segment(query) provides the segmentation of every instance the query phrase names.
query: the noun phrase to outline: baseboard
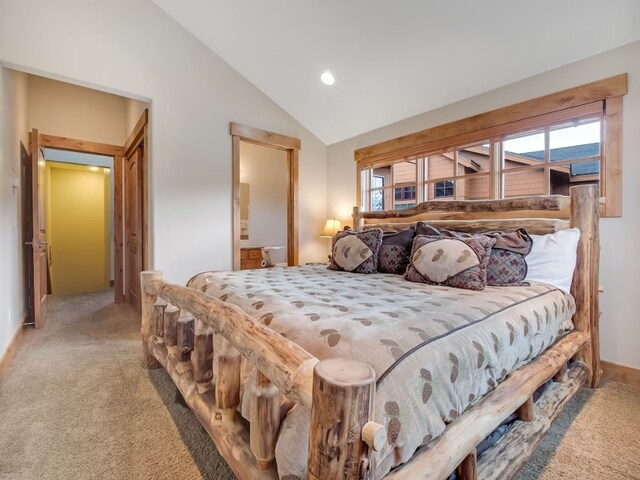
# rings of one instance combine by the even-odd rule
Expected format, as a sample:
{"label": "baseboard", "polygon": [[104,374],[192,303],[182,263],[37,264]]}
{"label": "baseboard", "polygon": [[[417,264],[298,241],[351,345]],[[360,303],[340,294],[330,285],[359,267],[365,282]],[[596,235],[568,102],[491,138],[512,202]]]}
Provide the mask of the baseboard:
{"label": "baseboard", "polygon": [[25,328],[22,322],[14,334],[5,351],[0,357],[0,374],[1,376],[4,370],[10,362],[17,348],[21,342],[24,335]]}
{"label": "baseboard", "polygon": [[640,386],[640,369],[629,367],[606,361],[602,361],[601,363],[603,371],[603,377],[604,379],[636,386]]}

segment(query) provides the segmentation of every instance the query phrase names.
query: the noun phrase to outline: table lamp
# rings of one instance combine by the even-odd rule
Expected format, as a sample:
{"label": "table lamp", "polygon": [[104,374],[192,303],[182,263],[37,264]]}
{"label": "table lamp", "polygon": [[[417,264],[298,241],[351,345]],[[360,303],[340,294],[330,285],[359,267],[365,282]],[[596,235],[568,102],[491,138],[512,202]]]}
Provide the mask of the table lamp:
{"label": "table lamp", "polygon": [[[328,219],[327,219],[323,230],[319,237],[332,238],[335,234],[341,230],[341,221],[333,217]],[[331,260],[332,253],[330,250],[329,255],[329,260]],[[330,248],[331,250],[331,245]]]}
{"label": "table lamp", "polygon": [[320,236],[327,238],[332,238],[337,232],[341,230],[341,221],[335,218],[327,219],[323,230]]}

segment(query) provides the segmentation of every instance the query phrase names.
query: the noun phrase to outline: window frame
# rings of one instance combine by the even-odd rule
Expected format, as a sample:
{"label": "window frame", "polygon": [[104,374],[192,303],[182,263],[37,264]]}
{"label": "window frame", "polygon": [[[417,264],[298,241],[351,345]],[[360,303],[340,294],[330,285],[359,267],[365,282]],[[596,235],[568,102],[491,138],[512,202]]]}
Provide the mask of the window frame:
{"label": "window frame", "polygon": [[[408,185],[404,184],[400,184],[394,185],[394,202],[404,202],[409,201],[416,200],[416,185],[413,183]],[[406,195],[408,190],[413,195]],[[398,193],[400,193],[400,198],[398,198]]]}
{"label": "window frame", "polygon": [[[456,190],[455,185],[456,185],[454,180],[441,180],[443,181],[438,181],[434,183],[434,198],[439,199],[447,198],[451,198],[455,197]],[[438,191],[443,190],[443,194],[439,196]],[[451,189],[451,194],[447,194],[447,189]]]}
{"label": "window frame", "polygon": [[[499,163],[501,159],[501,143],[504,137],[537,129],[545,129],[561,123],[600,115],[601,124],[599,185],[601,194],[601,215],[609,217],[622,216],[622,98],[627,92],[627,73],[467,118],[359,149],[354,152],[358,172],[440,153],[460,150],[466,146],[490,142],[489,199],[503,198],[501,169]],[[424,173],[420,171],[420,162],[416,162],[417,175],[416,180],[416,203],[424,201],[424,189],[420,187]],[[363,208],[368,209],[364,200],[363,184],[359,173],[356,188]],[[458,162],[456,158],[452,180],[459,178]],[[550,178],[548,173],[549,163],[545,161],[545,178]],[[444,179],[426,179],[428,183]]]}

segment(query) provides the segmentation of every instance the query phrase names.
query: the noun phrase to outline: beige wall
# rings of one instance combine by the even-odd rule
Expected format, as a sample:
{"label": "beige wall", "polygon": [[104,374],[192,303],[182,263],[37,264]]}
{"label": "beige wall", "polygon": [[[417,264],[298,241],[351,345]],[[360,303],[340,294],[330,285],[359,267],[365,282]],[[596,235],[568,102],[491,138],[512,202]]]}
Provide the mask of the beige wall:
{"label": "beige wall", "polygon": [[145,108],[150,108],[149,103],[132,99],[127,98],[125,101],[125,130],[127,137],[133,130],[141,116]]}
{"label": "beige wall", "polygon": [[21,206],[20,189],[14,187],[14,182],[20,180],[20,141],[28,151],[27,114],[27,76],[5,68],[0,68],[0,358],[21,324],[25,314],[22,268],[22,248],[23,242],[20,222]]}
{"label": "beige wall", "polygon": [[[287,202],[288,174],[287,153],[284,151],[241,142],[240,147],[240,181],[249,184],[249,214],[248,218],[249,232],[249,239],[241,242],[243,246],[287,246]],[[272,259],[274,263],[286,262],[286,250],[273,251]]]}
{"label": "beige wall", "polygon": [[361,147],[536,97],[625,72],[629,72],[629,93],[624,98],[624,134],[623,146],[624,168],[623,193],[623,217],[601,220],[601,283],[606,289],[601,298],[602,315],[601,322],[602,358],[640,369],[640,350],[637,346],[640,336],[640,324],[636,298],[637,273],[640,269],[640,256],[634,254],[640,234],[640,215],[636,212],[640,201],[640,136],[637,132],[640,118],[640,41],[630,44],[468,99],[335,144],[328,147],[328,214],[348,221],[352,207],[355,203],[355,173],[354,150]]}
{"label": "beige wall", "polygon": [[[27,105],[29,130],[36,128],[42,133],[116,145],[124,145],[126,139],[138,120],[140,114],[146,107],[146,103],[88,88],[35,75],[28,75],[28,84]],[[113,223],[113,209],[109,210],[110,256],[114,258]],[[112,280],[114,276],[112,264],[109,271]]]}
{"label": "beige wall", "polygon": [[127,99],[122,97],[87,88],[34,75],[29,75],[28,88],[28,129],[36,128],[42,133],[110,144],[123,145],[128,133],[125,128]]}
{"label": "beige wall", "polygon": [[[318,236],[326,218],[326,146],[301,125],[150,1],[113,0],[97,8],[95,3],[82,0],[20,1],[0,0],[3,12],[0,18],[0,61],[54,77],[151,102],[150,234],[153,238],[150,255],[151,266],[164,271],[169,281],[184,282],[197,271],[227,269],[232,266],[231,196],[231,141],[228,122],[233,121],[301,138],[300,171],[300,262],[319,260],[325,255],[325,245]],[[56,18],[56,28],[65,35],[50,35],[50,18]]]}
{"label": "beige wall", "polygon": [[[150,227],[151,245],[150,266],[162,270],[170,282],[186,282],[195,272],[232,268],[232,246],[231,142],[228,122],[233,121],[300,138],[302,145],[299,170],[300,212],[300,262],[319,261],[326,256],[326,244],[318,237],[326,218],[326,146],[300,124],[149,0],[114,0],[100,5],[82,0],[0,0],[0,63],[33,73],[138,99],[149,100],[151,104]],[[2,271],[3,283],[16,282],[15,274]],[[51,19],[56,19],[56,28],[64,35],[51,35]]]}

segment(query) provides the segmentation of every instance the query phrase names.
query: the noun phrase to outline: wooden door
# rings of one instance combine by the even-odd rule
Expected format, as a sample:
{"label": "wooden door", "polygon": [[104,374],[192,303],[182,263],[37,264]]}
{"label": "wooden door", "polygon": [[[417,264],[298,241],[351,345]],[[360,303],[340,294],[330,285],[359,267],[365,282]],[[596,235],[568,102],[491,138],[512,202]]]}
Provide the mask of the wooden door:
{"label": "wooden door", "polygon": [[34,128],[30,135],[31,170],[31,204],[32,233],[31,240],[24,243],[31,249],[33,278],[31,296],[33,300],[33,320],[35,328],[39,328],[45,323],[47,311],[46,305],[48,290],[48,263],[45,215],[45,183],[44,179],[45,173],[45,161],[40,146],[40,140],[38,130]]}
{"label": "wooden door", "polygon": [[126,158],[124,168],[125,236],[125,300],[139,312],[141,308],[139,275],[143,268],[143,250],[142,175],[143,144],[133,150]]}
{"label": "wooden door", "polygon": [[32,157],[21,142],[21,159],[20,163],[21,179],[21,210],[22,238],[25,243],[22,253],[23,289],[25,297],[23,298],[27,323],[34,323],[34,303],[33,299],[34,289],[34,279],[33,254],[31,245],[33,238],[32,183]]}

